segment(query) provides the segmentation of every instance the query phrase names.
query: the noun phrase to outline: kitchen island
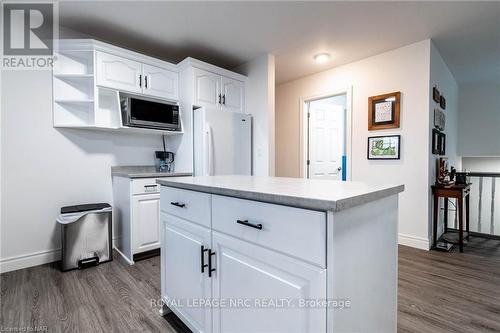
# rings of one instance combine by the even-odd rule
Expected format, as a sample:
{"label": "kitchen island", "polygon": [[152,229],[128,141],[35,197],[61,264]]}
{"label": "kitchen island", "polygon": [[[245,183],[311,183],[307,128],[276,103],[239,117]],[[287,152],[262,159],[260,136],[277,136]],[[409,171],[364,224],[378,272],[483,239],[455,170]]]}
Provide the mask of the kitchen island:
{"label": "kitchen island", "polygon": [[193,332],[396,332],[397,296],[397,258],[398,194],[404,190],[404,185],[372,185],[356,182],[345,182],[272,177],[234,176],[168,178],[156,180],[161,185],[161,290],[164,313],[171,309]]}

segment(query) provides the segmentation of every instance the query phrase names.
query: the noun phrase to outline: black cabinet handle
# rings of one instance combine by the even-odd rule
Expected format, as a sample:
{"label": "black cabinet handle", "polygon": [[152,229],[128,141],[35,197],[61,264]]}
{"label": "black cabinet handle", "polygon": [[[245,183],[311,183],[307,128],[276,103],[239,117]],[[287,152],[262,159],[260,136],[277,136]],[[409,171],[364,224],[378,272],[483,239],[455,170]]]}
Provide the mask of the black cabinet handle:
{"label": "black cabinet handle", "polygon": [[235,221],[239,224],[240,224],[257,229],[261,230],[263,229],[263,225],[259,223],[260,224],[257,224],[249,223],[248,220],[239,220]]}
{"label": "black cabinet handle", "polygon": [[139,75],[139,87],[142,87],[142,75]]}
{"label": "black cabinet handle", "polygon": [[220,93],[218,96],[218,103],[221,104],[221,100],[222,96]]}
{"label": "black cabinet handle", "polygon": [[209,250],[207,248],[206,250],[202,244],[201,249],[201,273],[204,273],[204,268],[209,266],[207,265],[209,264],[205,264],[204,259],[205,255],[203,254]]}
{"label": "black cabinet handle", "polygon": [[211,277],[213,272],[217,270],[214,268],[212,268],[212,256],[216,254],[214,251],[213,253],[211,249],[209,249],[208,252],[208,276]]}
{"label": "black cabinet handle", "polygon": [[147,90],[148,86],[148,77],[149,76],[145,75],[145,87]]}
{"label": "black cabinet handle", "polygon": [[171,202],[171,205],[178,206],[176,207],[184,208],[186,205],[182,203],[176,202]]}
{"label": "black cabinet handle", "polygon": [[224,93],[224,95],[222,97],[222,104],[226,105],[225,104],[226,98]]}

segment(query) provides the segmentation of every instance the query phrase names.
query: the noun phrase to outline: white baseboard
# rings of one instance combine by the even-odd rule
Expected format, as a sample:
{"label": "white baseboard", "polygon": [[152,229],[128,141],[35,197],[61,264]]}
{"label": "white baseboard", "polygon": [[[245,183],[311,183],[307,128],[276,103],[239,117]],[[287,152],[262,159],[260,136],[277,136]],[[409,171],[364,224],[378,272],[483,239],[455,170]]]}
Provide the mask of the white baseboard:
{"label": "white baseboard", "polygon": [[429,240],[425,238],[412,236],[399,233],[398,238],[398,244],[407,246],[424,250],[428,250],[430,249],[429,244]]}
{"label": "white baseboard", "polygon": [[61,258],[61,249],[54,249],[52,250],[42,251],[24,255],[2,259],[0,261],[0,273],[3,273],[29,267],[36,266],[60,260]]}

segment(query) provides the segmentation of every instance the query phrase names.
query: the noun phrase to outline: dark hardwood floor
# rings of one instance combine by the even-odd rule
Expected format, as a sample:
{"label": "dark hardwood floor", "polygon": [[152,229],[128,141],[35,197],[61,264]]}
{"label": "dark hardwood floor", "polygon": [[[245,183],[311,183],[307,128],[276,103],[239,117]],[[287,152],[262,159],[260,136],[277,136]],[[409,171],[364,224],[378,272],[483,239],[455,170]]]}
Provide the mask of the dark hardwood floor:
{"label": "dark hardwood floor", "polygon": [[[0,275],[1,302],[0,325],[4,329],[10,327],[47,327],[48,332],[173,332],[181,330],[174,318],[164,319],[160,317],[155,303],[160,296],[159,257],[148,258],[130,266],[115,254],[115,261],[85,270],[61,273],[55,263],[7,273]],[[398,332],[432,333],[441,332],[500,332],[500,241],[473,239],[464,253],[430,252],[399,246],[399,273]]]}

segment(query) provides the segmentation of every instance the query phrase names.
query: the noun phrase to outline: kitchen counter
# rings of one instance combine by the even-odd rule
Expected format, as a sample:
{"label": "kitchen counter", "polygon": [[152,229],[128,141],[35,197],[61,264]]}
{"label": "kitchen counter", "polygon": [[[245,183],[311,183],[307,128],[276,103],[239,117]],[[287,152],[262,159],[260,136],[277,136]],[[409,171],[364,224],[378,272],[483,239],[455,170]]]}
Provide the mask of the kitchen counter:
{"label": "kitchen counter", "polygon": [[235,176],[206,176],[202,177],[190,177],[159,179],[157,183],[167,186],[203,192],[236,197],[252,200],[273,203],[302,208],[337,212],[396,194],[404,190],[404,185],[371,185],[360,182],[347,182],[310,179],[275,177]]}
{"label": "kitchen counter", "polygon": [[[161,314],[171,310],[194,332],[216,331],[221,333],[238,331],[259,332],[263,331],[284,332],[397,332],[397,310],[398,194],[404,190],[404,185],[380,185],[352,182],[272,177],[234,176],[208,176],[204,177],[177,177],[156,179],[160,185],[161,235],[162,256],[161,265],[161,292],[164,305]],[[218,302],[244,301],[248,306],[234,308],[209,304],[201,309],[186,306],[190,302],[208,297]],[[290,303],[265,311],[254,301],[287,299]],[[170,300],[185,300],[175,305]],[[343,301],[346,308],[338,307]]]}
{"label": "kitchen counter", "polygon": [[174,177],[191,176],[193,173],[177,172],[158,172],[154,166],[112,166],[111,169],[112,176],[131,178],[145,178],[168,177]]}

